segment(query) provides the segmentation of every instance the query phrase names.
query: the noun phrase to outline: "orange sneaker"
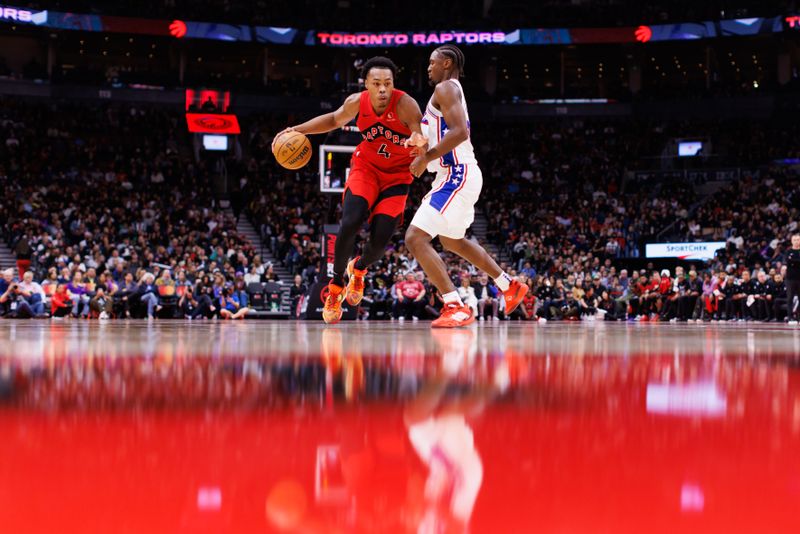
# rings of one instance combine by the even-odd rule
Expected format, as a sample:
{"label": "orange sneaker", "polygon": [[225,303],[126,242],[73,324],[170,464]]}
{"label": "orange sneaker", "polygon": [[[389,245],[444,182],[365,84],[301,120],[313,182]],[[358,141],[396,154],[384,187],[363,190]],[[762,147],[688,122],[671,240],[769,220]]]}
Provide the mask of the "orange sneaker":
{"label": "orange sneaker", "polygon": [[431,325],[432,328],[452,328],[469,325],[474,322],[475,318],[471,308],[466,305],[460,306],[456,303],[447,303],[443,309],[439,318],[433,321]]}
{"label": "orange sneaker", "polygon": [[508,316],[516,309],[523,300],[530,288],[526,284],[522,284],[516,280],[512,280],[507,291],[503,292],[503,296],[505,303],[505,315]]}
{"label": "orange sneaker", "polygon": [[358,259],[358,257],[350,261],[348,264],[346,272],[349,278],[346,290],[346,301],[352,306],[357,306],[362,300],[364,292],[364,277],[368,271],[356,269],[355,264]]}
{"label": "orange sneaker", "polygon": [[333,284],[329,283],[328,288],[328,294],[325,299],[323,313],[322,311],[323,320],[328,324],[334,324],[339,322],[342,316],[342,303],[344,300],[344,288]]}

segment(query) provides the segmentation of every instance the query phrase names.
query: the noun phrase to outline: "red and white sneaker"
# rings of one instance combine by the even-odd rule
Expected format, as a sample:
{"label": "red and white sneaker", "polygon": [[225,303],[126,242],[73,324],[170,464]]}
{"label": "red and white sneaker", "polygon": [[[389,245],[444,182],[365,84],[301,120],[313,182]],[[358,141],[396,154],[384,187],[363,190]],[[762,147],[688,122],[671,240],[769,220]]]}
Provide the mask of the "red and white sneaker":
{"label": "red and white sneaker", "polygon": [[459,306],[457,303],[447,303],[443,309],[439,318],[433,321],[431,325],[432,328],[454,328],[468,325],[474,322],[474,315],[470,307],[466,305]]}
{"label": "red and white sneaker", "polygon": [[529,290],[528,286],[515,280],[512,280],[507,291],[503,292],[503,296],[505,303],[505,315],[508,316],[516,309],[523,300]]}

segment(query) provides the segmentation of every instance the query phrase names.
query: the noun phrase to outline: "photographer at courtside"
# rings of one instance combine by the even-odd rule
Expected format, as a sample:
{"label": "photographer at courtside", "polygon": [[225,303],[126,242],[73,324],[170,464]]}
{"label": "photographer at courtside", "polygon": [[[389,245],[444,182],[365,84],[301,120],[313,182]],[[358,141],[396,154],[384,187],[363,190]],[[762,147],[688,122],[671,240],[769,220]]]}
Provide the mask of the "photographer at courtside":
{"label": "photographer at courtside", "polygon": [[13,269],[6,269],[2,274],[2,279],[0,279],[0,316],[11,318],[32,318],[37,316],[36,312],[24,295],[24,290],[20,288],[19,282],[13,280]]}

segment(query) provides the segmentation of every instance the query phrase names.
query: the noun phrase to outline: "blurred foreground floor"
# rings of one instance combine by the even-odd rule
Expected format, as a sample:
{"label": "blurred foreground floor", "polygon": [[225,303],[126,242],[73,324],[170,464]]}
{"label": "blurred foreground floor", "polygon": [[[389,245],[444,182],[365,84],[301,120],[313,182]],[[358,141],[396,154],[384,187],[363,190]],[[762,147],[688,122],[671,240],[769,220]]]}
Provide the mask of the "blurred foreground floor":
{"label": "blurred foreground floor", "polygon": [[491,532],[798,532],[800,495],[800,329],[780,325],[568,324],[485,323],[464,330],[431,331],[427,323],[353,323],[334,326],[297,322],[74,322],[1,321],[0,326],[0,532],[104,532]]}

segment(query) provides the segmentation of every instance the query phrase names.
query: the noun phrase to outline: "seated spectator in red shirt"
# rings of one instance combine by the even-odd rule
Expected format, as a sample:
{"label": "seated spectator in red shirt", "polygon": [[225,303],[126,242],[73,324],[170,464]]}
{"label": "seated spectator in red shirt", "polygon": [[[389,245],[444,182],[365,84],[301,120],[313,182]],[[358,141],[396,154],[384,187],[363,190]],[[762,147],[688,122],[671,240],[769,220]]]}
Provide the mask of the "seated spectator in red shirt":
{"label": "seated spectator in red shirt", "polygon": [[651,315],[657,314],[659,301],[661,297],[660,289],[661,285],[661,277],[659,271],[654,271],[648,283],[645,278],[645,283],[640,282],[640,288],[641,292],[640,299],[640,308],[639,313],[641,320],[649,320]]}
{"label": "seated spectator in red shirt", "polygon": [[395,310],[396,316],[400,321],[411,315],[414,320],[424,316],[424,305],[425,289],[423,284],[416,279],[413,272],[406,273],[406,279],[401,281],[396,284],[397,298],[398,301]]}
{"label": "seated spectator in red shirt", "polygon": [[58,284],[56,290],[51,299],[51,311],[52,317],[62,318],[70,314],[72,307],[72,300],[65,284]]}
{"label": "seated spectator in red shirt", "polygon": [[[521,305],[509,316],[506,318],[516,318],[526,320],[530,320],[536,318],[535,313],[536,295],[531,280],[528,280],[528,284],[530,288]],[[522,275],[517,279],[523,282]]]}

